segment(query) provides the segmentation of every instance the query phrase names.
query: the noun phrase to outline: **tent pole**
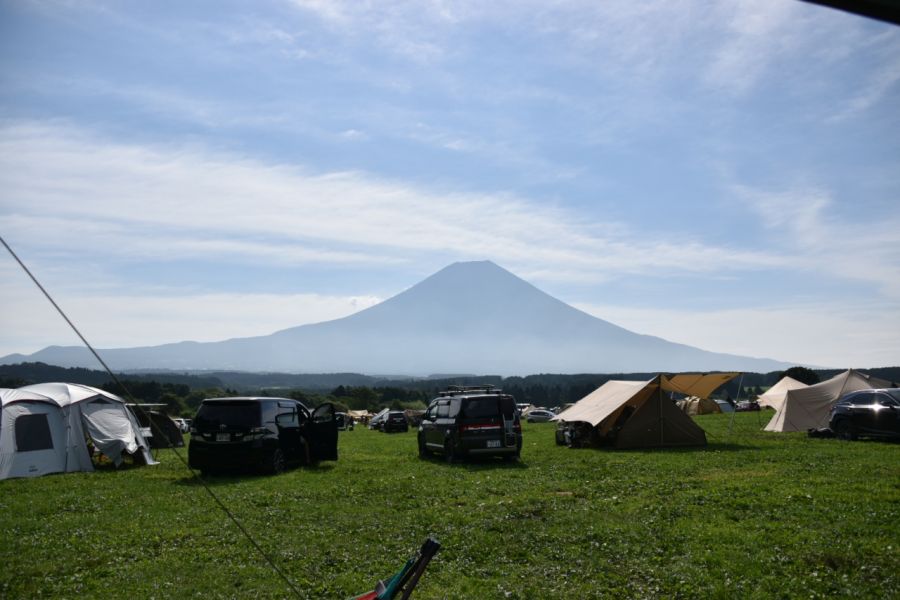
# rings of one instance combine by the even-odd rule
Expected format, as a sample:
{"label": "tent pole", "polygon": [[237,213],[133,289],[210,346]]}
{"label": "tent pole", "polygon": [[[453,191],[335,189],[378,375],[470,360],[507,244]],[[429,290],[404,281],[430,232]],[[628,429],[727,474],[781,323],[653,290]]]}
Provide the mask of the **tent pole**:
{"label": "tent pole", "polygon": [[66,443],[65,452],[64,469],[63,473],[68,473],[68,460],[70,445],[71,429],[69,413],[69,408],[65,411],[66,415],[65,423],[66,421]]}
{"label": "tent pole", "polygon": [[662,377],[660,374],[658,385],[658,413],[660,428],[660,447],[664,447],[664,434],[665,422],[663,416],[662,402],[664,401],[663,395],[662,381]]}
{"label": "tent pole", "polygon": [[736,412],[736,406],[741,394],[742,387],[743,373],[741,375],[739,382],[739,386],[737,396],[735,400],[735,404],[731,413],[731,417],[729,422],[728,433],[729,437],[731,435],[732,429]]}

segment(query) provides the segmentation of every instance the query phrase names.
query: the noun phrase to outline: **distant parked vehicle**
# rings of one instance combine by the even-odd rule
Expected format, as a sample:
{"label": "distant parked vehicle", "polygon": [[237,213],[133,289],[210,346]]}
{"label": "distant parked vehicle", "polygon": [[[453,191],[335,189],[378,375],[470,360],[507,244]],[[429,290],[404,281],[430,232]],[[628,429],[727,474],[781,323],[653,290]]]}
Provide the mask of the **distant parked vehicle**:
{"label": "distant parked vehicle", "polygon": [[389,433],[392,432],[408,432],[409,426],[405,413],[402,411],[390,411],[383,420],[380,421],[379,429],[383,432]]}
{"label": "distant parked vehicle", "polygon": [[900,389],[891,388],[889,389],[875,389],[852,392],[842,397],[832,408],[828,427],[841,439],[852,440],[861,437],[894,438],[900,437]]}
{"label": "distant parked vehicle", "polygon": [[522,445],[522,435],[519,415],[513,397],[490,386],[473,388],[467,387],[452,387],[431,401],[419,427],[417,437],[420,458],[434,452],[442,453],[448,462],[471,456],[501,456],[509,460],[518,460]]}
{"label": "distant parked vehicle", "polygon": [[745,412],[760,411],[760,406],[757,401],[749,400],[742,401],[738,401],[735,406],[734,411],[737,412]]}
{"label": "distant parked vehicle", "polygon": [[182,433],[187,433],[189,430],[189,425],[184,418],[172,418],[178,428]]}
{"label": "distant parked vehicle", "polygon": [[368,428],[375,430],[380,430],[382,421],[386,418],[388,413],[390,412],[389,409],[383,409],[371,418],[368,424]]}
{"label": "distant parked vehicle", "polygon": [[346,413],[342,412],[335,412],[335,419],[337,426],[338,430],[348,430],[352,431],[354,429],[355,421],[351,416]]}
{"label": "distant parked vehicle", "polygon": [[531,423],[540,422],[547,422],[552,420],[556,415],[552,411],[543,409],[535,409],[526,414],[526,418],[527,422]]}

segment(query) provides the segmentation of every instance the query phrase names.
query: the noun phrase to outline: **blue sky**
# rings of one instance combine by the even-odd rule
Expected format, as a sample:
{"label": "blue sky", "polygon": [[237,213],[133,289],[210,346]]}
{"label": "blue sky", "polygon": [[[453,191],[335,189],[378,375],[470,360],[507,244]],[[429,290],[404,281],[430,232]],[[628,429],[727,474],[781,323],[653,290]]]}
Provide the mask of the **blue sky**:
{"label": "blue sky", "polygon": [[[96,346],[121,347],[248,336],[346,315],[389,297],[454,261],[490,259],[574,306],[635,331],[718,351],[835,367],[900,365],[900,28],[797,1],[503,2],[381,1],[131,2],[0,0],[0,231]],[[51,344],[76,344],[75,337],[10,258],[0,261],[0,287],[4,300],[0,353],[31,352]]]}

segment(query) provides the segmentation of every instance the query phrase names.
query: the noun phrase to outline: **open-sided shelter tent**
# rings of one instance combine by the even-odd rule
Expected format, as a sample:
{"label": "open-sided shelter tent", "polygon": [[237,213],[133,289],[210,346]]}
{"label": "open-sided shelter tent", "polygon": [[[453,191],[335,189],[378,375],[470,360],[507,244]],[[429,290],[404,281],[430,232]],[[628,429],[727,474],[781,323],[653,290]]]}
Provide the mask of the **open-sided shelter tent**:
{"label": "open-sided shelter tent", "polygon": [[669,397],[670,392],[708,396],[715,389],[733,378],[737,374],[725,374],[660,376],[647,381],[609,381],[568,409],[560,413],[555,420],[571,423],[585,423],[592,427],[596,438],[608,441],[614,448],[636,448],[682,446],[700,446],[706,444],[705,432],[688,416],[681,411]]}
{"label": "open-sided shelter tent", "polygon": [[788,376],[785,376],[763,394],[759,395],[757,401],[760,407],[769,407],[777,411],[782,405],[788,391],[808,387],[807,384],[801,382]]}
{"label": "open-sided shelter tent", "polygon": [[831,408],[844,394],[859,390],[890,387],[891,383],[851,369],[832,378],[814,385],[788,391],[781,406],[766,426],[765,431],[781,432],[802,431],[827,427]]}
{"label": "open-sided shelter tent", "polygon": [[117,465],[121,464],[123,451],[133,454],[147,464],[155,464],[135,419],[121,398],[98,389],[82,385],[62,383],[45,383],[14,389],[0,389],[0,479],[37,476],[57,472],[94,471],[87,443],[88,438],[96,449],[108,457]]}
{"label": "open-sided shelter tent", "polygon": [[177,424],[169,416],[155,408],[166,405],[158,403],[145,403],[141,404],[131,404],[127,405],[144,431],[150,433],[148,441],[150,448],[155,449],[178,447],[184,447],[183,435]]}

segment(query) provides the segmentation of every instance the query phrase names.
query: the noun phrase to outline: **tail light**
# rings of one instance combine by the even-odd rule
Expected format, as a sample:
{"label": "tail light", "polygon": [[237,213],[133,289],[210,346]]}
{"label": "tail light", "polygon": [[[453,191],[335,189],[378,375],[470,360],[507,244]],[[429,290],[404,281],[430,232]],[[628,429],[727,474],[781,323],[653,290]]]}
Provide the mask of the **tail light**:
{"label": "tail light", "polygon": [[270,431],[265,427],[254,427],[249,430],[247,434],[244,438],[244,440],[249,440],[262,439]]}
{"label": "tail light", "polygon": [[460,426],[460,433],[472,432],[493,431],[500,430],[501,426],[491,422],[486,422],[482,423],[474,423],[464,424]]}
{"label": "tail light", "polygon": [[521,425],[520,421],[516,421],[513,426],[513,429],[515,433],[520,433],[522,432]]}

